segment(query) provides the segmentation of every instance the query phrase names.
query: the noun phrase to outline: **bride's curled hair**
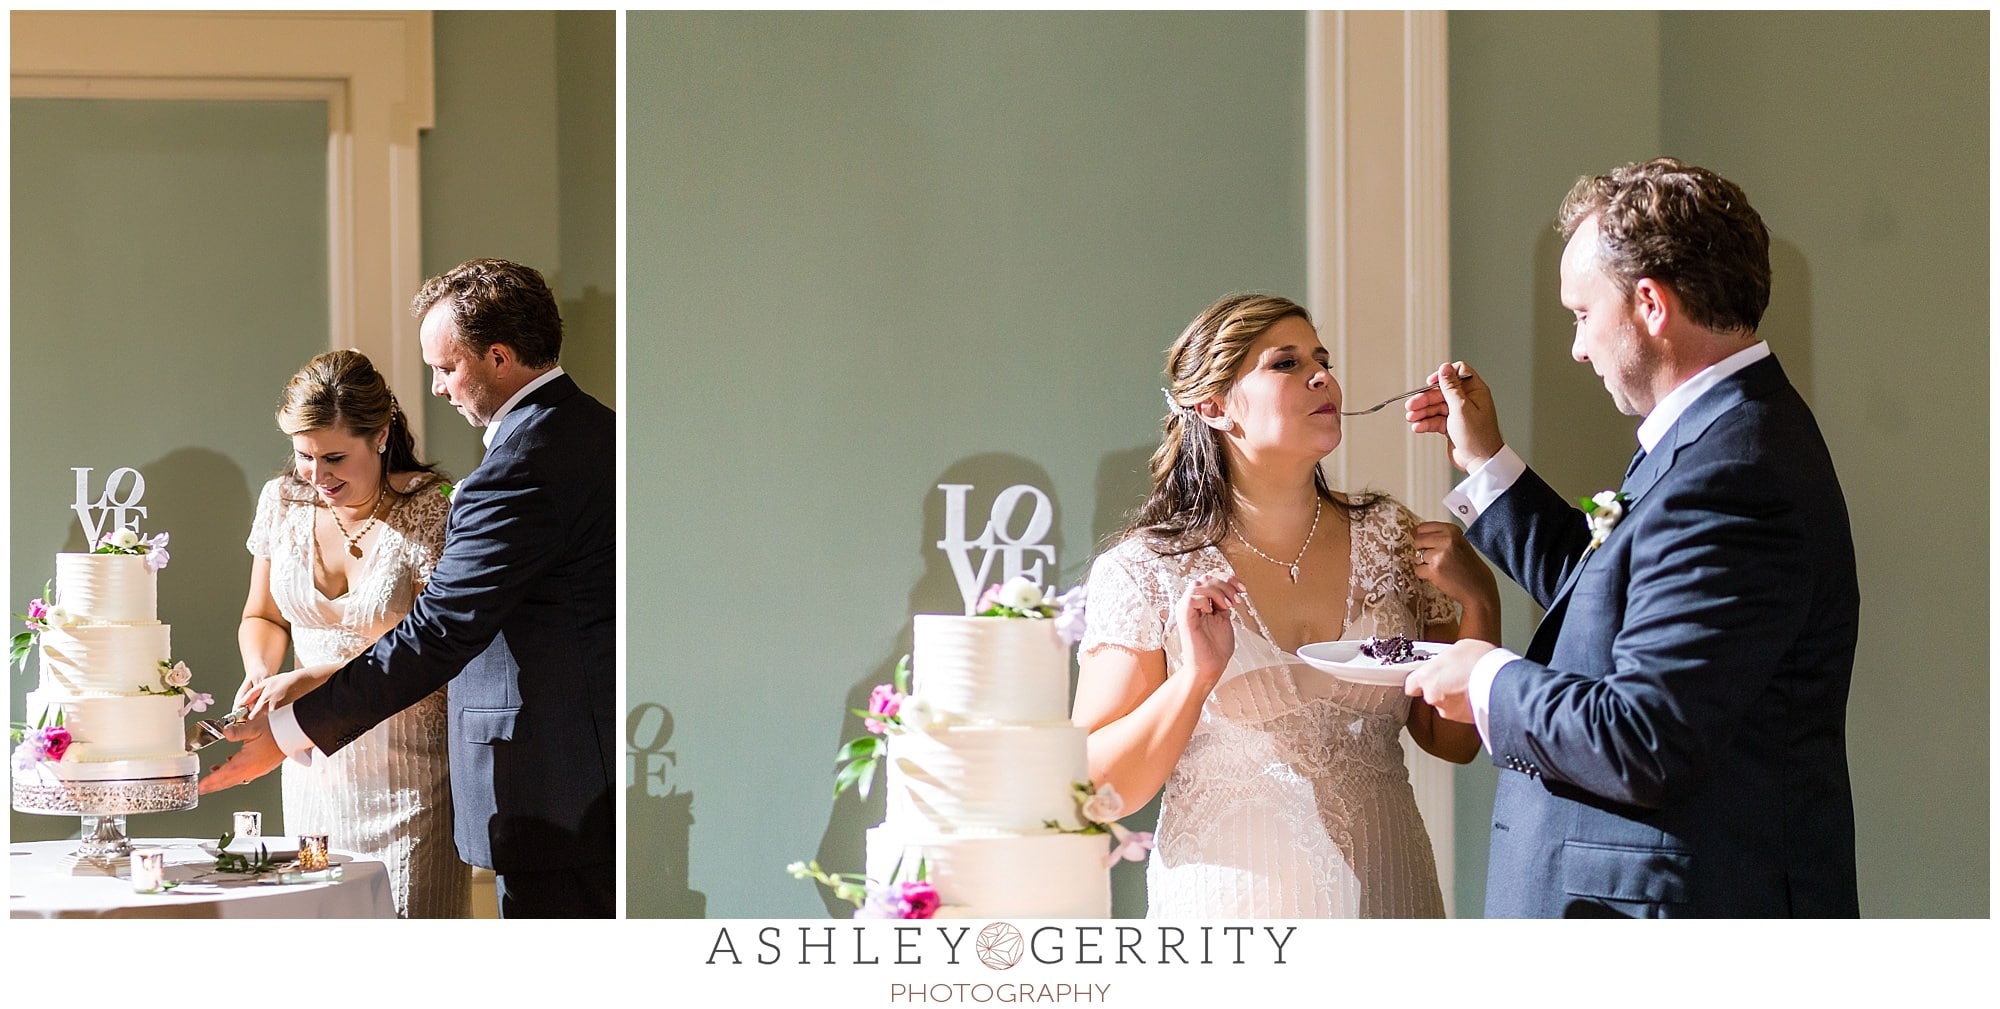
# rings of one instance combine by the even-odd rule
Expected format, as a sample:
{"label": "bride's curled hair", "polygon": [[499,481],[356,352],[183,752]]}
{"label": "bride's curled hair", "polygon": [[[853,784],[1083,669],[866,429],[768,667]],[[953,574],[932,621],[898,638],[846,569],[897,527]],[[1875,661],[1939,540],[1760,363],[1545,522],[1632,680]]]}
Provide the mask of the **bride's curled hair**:
{"label": "bride's curled hair", "polygon": [[[399,493],[386,479],[389,474],[413,472],[437,473],[435,465],[418,460],[414,436],[404,413],[382,375],[364,354],[352,349],[327,352],[316,356],[286,382],[276,416],[277,427],[288,435],[338,428],[370,441],[378,432],[387,431],[386,449],[381,455],[384,486],[389,493]],[[284,473],[293,486],[304,489],[293,457]]]}
{"label": "bride's curled hair", "polygon": [[[1233,509],[1228,458],[1220,434],[1196,416],[1194,405],[1229,392],[1254,343],[1277,322],[1294,315],[1311,325],[1311,317],[1304,307],[1286,298],[1265,294],[1235,294],[1223,297],[1199,314],[1174,341],[1167,353],[1166,411],[1160,444],[1151,458],[1152,490],[1121,536],[1141,535],[1149,548],[1162,555],[1181,554],[1218,544],[1227,533]],[[1352,511],[1351,506],[1332,495],[1317,467],[1312,478],[1319,496],[1336,507]]]}

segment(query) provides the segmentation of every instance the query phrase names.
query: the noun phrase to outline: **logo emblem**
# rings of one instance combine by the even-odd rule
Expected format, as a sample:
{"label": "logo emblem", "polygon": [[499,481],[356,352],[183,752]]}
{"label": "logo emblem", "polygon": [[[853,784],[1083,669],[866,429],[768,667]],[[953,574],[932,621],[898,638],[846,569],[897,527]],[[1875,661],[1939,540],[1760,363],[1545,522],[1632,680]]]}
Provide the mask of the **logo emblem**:
{"label": "logo emblem", "polygon": [[1023,952],[1024,940],[1022,933],[1014,926],[1005,922],[993,922],[981,929],[976,939],[976,952],[979,959],[986,967],[996,970],[1004,970],[1015,966],[1020,960]]}

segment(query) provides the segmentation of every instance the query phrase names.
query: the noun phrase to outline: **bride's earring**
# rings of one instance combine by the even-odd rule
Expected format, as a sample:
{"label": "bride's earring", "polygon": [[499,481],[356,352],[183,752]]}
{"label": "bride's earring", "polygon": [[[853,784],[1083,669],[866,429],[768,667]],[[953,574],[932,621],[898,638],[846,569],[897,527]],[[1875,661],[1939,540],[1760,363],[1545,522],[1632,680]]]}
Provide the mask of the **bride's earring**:
{"label": "bride's earring", "polygon": [[1226,433],[1235,430],[1235,424],[1233,420],[1225,416],[1217,419],[1213,425],[1216,430]]}

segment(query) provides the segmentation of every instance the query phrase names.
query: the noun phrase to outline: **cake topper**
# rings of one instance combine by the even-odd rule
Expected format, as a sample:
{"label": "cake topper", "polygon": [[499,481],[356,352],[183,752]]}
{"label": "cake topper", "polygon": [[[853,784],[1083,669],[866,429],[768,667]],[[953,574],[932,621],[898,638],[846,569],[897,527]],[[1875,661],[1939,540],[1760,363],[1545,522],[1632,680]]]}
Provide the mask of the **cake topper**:
{"label": "cake topper", "polygon": [[[981,590],[988,584],[1024,577],[1044,585],[1044,562],[1053,570],[1056,559],[1055,546],[1042,542],[1052,526],[1053,508],[1049,496],[1039,488],[1024,483],[1008,487],[994,499],[986,525],[976,538],[966,537],[966,498],[971,484],[939,484],[939,489],[945,491],[945,516],[944,537],[936,545],[947,553],[968,615],[976,610]],[[1025,501],[1033,501],[1026,525],[1017,536],[1010,527]],[[995,556],[1005,558],[998,578],[991,577]],[[971,554],[975,548],[983,551],[975,570]]]}
{"label": "cake topper", "polygon": [[[104,540],[105,536],[122,528],[136,532],[139,520],[146,517],[148,509],[138,504],[146,490],[143,476],[134,468],[122,467],[113,471],[106,480],[102,493],[93,501],[88,490],[91,467],[72,467],[76,477],[76,494],[73,509],[84,529],[87,543],[93,548]],[[119,483],[129,475],[128,490],[122,495],[118,494]],[[108,530],[104,525],[108,518],[110,524]]]}

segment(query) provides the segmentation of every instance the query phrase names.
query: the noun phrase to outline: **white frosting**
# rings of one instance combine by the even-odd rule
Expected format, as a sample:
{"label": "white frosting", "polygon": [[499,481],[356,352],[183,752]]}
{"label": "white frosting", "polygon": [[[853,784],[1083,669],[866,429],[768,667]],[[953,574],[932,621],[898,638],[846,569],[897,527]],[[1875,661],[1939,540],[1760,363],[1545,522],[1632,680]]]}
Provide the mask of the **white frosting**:
{"label": "white frosting", "polygon": [[170,627],[157,621],[157,577],[138,555],[58,553],[54,602],[66,611],[71,622],[40,632],[41,673],[38,689],[26,695],[26,725],[55,724],[58,713],[72,740],[61,761],[42,761],[18,778],[81,781],[176,777],[196,773],[199,761],[187,752],[182,695],[163,692],[159,663],[171,657]]}
{"label": "white frosting", "polygon": [[107,623],[146,623],[157,620],[157,574],[146,569],[142,555],[59,553],[57,559],[54,601],[81,621]]}
{"label": "white frosting", "polygon": [[170,657],[170,625],[156,624],[131,626],[81,625],[48,628],[39,635],[41,654],[41,690],[65,696],[138,693],[141,687],[161,689],[158,663]]}
{"label": "white frosting", "polygon": [[1067,648],[1055,633],[1053,620],[969,617],[925,614],[915,617],[912,690],[941,712],[964,719],[1033,723],[1066,722],[1069,717],[1069,662]]}
{"label": "white frosting", "polygon": [[885,824],[867,831],[867,877],[888,882],[900,868],[903,880],[913,878],[919,861],[944,902],[939,918],[1107,918],[1111,912],[1110,876],[1105,862],[1110,850],[1110,835],[1049,833],[1023,836],[953,836],[908,832]]}
{"label": "white frosting", "polygon": [[943,725],[895,732],[887,739],[888,787],[886,820],[867,833],[866,877],[879,882],[915,879],[919,863],[942,900],[939,917],[1100,918],[1110,915],[1109,834],[1065,833],[1047,826],[1051,820],[1069,831],[1082,826],[1073,786],[1087,780],[1086,731],[1069,724],[1069,655],[1050,620],[927,615],[916,616],[912,690],[943,718]]}
{"label": "white frosting", "polygon": [[186,755],[185,721],[181,711],[183,700],[179,695],[159,695],[74,697],[39,689],[26,697],[27,725],[54,724],[54,709],[62,712],[62,725],[69,731],[72,741],[60,764],[159,759]]}
{"label": "white frosting", "polygon": [[898,733],[888,738],[887,807],[885,823],[902,829],[946,833],[989,831],[1041,833],[1050,820],[1072,829],[1081,826],[1072,785],[1088,780],[1085,752],[1086,730],[1066,724],[1039,726],[1011,725],[969,725]]}

